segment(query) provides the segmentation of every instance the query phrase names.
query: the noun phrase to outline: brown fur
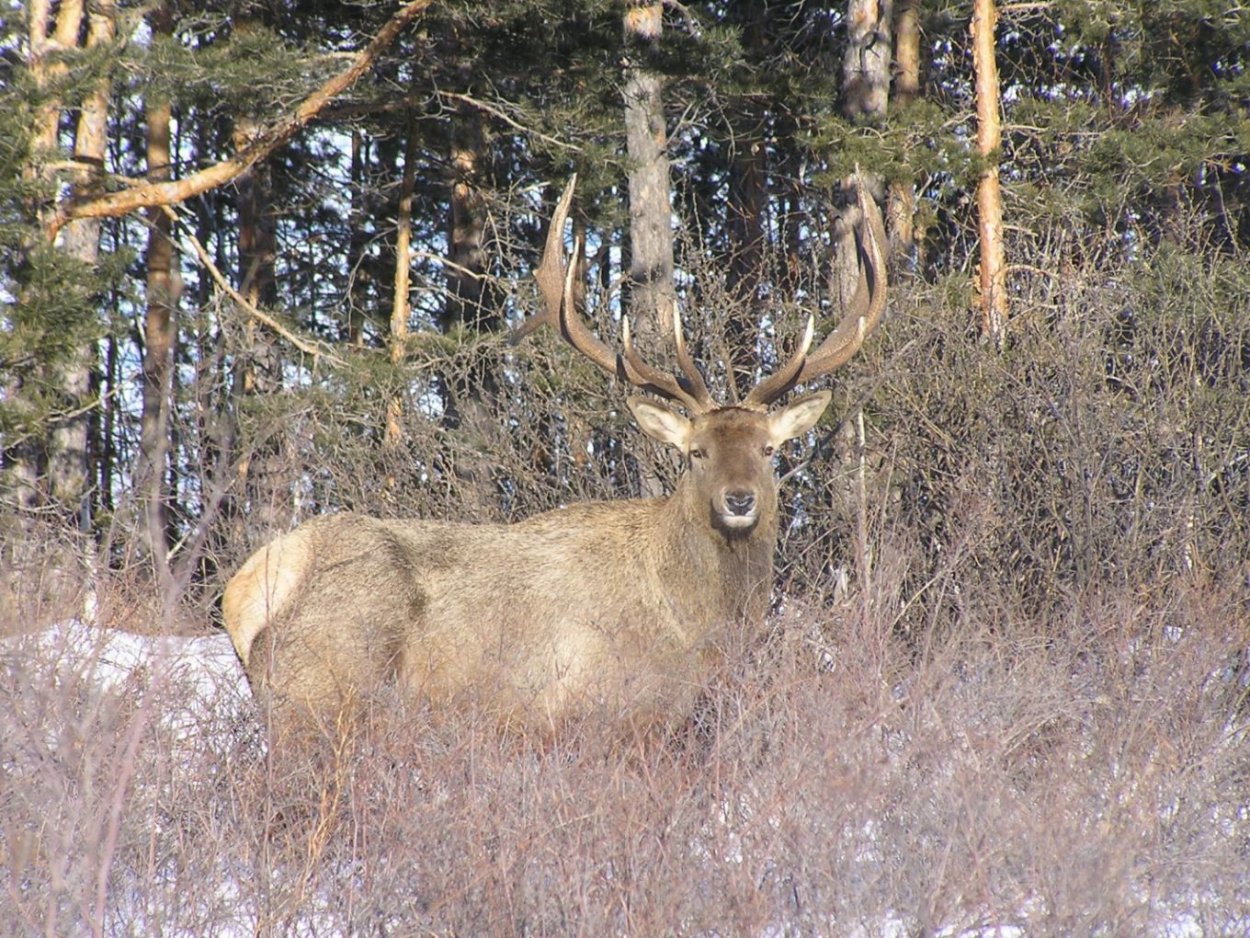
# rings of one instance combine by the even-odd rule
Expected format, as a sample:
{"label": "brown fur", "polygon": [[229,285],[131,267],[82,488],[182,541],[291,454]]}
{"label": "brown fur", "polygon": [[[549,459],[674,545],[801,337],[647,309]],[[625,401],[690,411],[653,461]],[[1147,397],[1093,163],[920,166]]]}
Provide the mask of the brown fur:
{"label": "brown fur", "polygon": [[[597,712],[628,718],[633,726],[671,726],[686,718],[718,657],[721,629],[737,621],[761,622],[770,597],[777,532],[777,488],[770,457],[772,448],[812,427],[830,399],[824,391],[772,413],[725,407],[688,419],[652,401],[630,400],[636,417],[648,435],[681,448],[689,464],[671,497],[574,504],[510,525],[470,525],[418,520],[383,520],[347,513],[313,519],[256,552],[228,583],[223,602],[226,625],[254,689],[269,698],[278,721],[332,718],[343,706],[390,682],[437,706],[471,693],[505,726],[546,734],[566,720]],[[740,498],[749,492],[757,502],[754,518],[745,518]]]}
{"label": "brown fur", "polygon": [[635,729],[670,726],[686,719],[718,656],[723,628],[736,622],[759,623],[767,611],[777,534],[777,489],[770,459],[775,446],[812,428],[831,399],[828,391],[810,395],[769,414],[765,410],[797,384],[832,371],[853,356],[884,313],[886,289],[883,228],[879,210],[861,180],[845,239],[860,255],[860,280],[840,324],[813,350],[814,313],[791,359],[753,388],[739,407],[718,407],[684,343],[679,313],[673,305],[674,337],[682,378],[646,364],[622,319],[623,353],[615,353],[591,331],[575,307],[575,266],[566,263],[563,235],[577,179],[572,178],[558,201],[536,277],[544,309],[517,330],[516,339],[547,324],[600,369],[684,406],[691,418],[642,397],[629,400],[642,431],[683,451],[688,468],[669,498],[576,504],[509,526],[382,520],[347,514],[318,518],[275,540],[252,556],[228,584],[223,602],[226,626],[254,689],[270,699],[279,728],[333,718],[389,682],[436,707],[471,694],[505,726],[547,734],[568,719],[596,713],[627,720]]}

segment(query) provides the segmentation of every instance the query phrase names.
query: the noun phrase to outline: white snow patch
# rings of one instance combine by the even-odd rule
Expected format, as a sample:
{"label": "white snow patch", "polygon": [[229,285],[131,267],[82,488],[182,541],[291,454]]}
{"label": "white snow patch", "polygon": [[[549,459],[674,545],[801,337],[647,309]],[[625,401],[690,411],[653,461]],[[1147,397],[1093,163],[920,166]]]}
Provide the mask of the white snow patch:
{"label": "white snow patch", "polygon": [[0,661],[5,667],[46,672],[46,680],[56,685],[73,684],[100,692],[146,695],[157,691],[160,695],[159,721],[181,738],[197,731],[210,716],[214,725],[242,716],[252,697],[229,638],[223,633],[196,637],[143,635],[120,630],[95,627],[75,620],[54,625],[41,632],[11,636],[0,640]]}

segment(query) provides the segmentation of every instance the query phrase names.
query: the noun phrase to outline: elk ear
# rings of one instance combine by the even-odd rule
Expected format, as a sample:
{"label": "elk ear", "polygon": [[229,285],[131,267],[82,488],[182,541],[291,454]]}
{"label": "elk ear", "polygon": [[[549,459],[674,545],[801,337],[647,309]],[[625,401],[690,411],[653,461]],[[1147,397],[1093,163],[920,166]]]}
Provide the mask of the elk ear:
{"label": "elk ear", "polygon": [[627,403],[639,427],[650,437],[660,442],[674,445],[684,451],[692,426],[689,420],[659,403],[640,397],[630,397]]}
{"label": "elk ear", "polygon": [[831,401],[832,393],[826,389],[800,398],[769,416],[769,429],[775,442],[779,443],[801,435],[814,427]]}

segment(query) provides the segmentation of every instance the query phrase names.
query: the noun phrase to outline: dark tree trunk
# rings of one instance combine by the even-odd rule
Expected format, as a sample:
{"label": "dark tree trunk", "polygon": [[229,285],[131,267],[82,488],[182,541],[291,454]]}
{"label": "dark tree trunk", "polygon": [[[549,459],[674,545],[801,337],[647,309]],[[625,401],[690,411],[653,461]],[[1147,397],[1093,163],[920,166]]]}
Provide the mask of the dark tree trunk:
{"label": "dark tree trunk", "polygon": [[[146,257],[147,275],[144,349],[143,353],[140,451],[135,470],[135,488],[141,516],[137,531],[139,540],[164,590],[170,585],[168,562],[169,507],[168,462],[173,384],[173,367],[177,336],[177,275],[170,217],[160,208],[147,210],[149,237]],[[148,100],[146,110],[148,129],[147,158],[149,178],[162,181],[171,178],[171,108],[168,100]],[[169,8],[163,4],[148,17],[155,35],[169,35],[173,24]]]}
{"label": "dark tree trunk", "polygon": [[[272,200],[272,175],[268,163],[263,159],[236,179],[238,223],[238,289],[243,298],[255,308],[273,307],[277,300],[275,270],[276,248],[276,222]],[[283,456],[286,428],[275,420],[262,420],[239,467],[246,508],[238,517],[244,522],[246,540],[252,544],[289,528],[293,520],[292,494]],[[251,316],[246,318],[247,352],[240,383],[244,397],[268,398],[282,389],[282,358],[275,337]],[[236,152],[241,152],[254,141],[263,128],[251,115],[239,115],[234,122],[233,141]]]}
{"label": "dark tree trunk", "polygon": [[486,263],[485,238],[486,228],[485,203],[481,188],[485,157],[485,141],[480,112],[468,103],[462,103],[452,122],[449,159],[451,168],[448,242],[450,250],[447,272],[447,300],[444,315],[446,329],[462,324],[481,331],[498,329],[502,322],[498,309],[489,308],[485,286]]}

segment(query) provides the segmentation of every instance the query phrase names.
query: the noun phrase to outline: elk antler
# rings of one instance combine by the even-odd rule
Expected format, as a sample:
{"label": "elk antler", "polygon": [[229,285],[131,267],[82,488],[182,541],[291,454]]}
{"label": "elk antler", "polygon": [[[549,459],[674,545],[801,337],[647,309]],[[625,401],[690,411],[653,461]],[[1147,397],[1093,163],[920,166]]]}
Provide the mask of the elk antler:
{"label": "elk antler", "polygon": [[[590,328],[574,308],[573,287],[575,267],[565,261],[563,235],[577,179],[574,173],[560,198],[552,217],[542,258],[534,275],[543,299],[543,311],[532,316],[514,331],[513,342],[519,341],[543,325],[548,323],[574,348],[608,374],[622,378],[641,390],[646,390],[680,404],[693,413],[702,413],[715,408],[716,404],[686,348],[679,311],[674,303],[672,310],[678,362],[684,374],[680,377],[651,366],[642,359],[633,343],[627,315],[622,317],[623,354],[617,354],[591,332]],[[580,239],[573,256],[579,256],[582,250]]]}
{"label": "elk antler", "polygon": [[[677,357],[682,374],[677,376],[644,362],[633,343],[628,316],[622,316],[622,352],[618,354],[597,337],[575,308],[573,293],[575,266],[566,262],[563,237],[576,183],[575,174],[566,186],[553,214],[543,254],[534,275],[543,299],[543,309],[514,330],[513,342],[519,341],[543,325],[548,323],[574,348],[608,374],[682,405],[692,413],[703,413],[718,407],[686,346],[680,314],[675,302],[671,306]],[[848,361],[877,326],[884,311],[886,298],[885,237],[882,216],[865,183],[856,176],[857,204],[851,215],[854,219],[854,239],[860,259],[857,287],[841,321],[814,351],[810,351],[815,328],[815,315],[810,315],[801,341],[786,364],[751,390],[740,406],[763,410],[801,382],[829,373]],[[579,237],[574,256],[582,254],[583,244]]]}
{"label": "elk antler", "polygon": [[745,407],[765,408],[798,384],[835,370],[851,358],[877,326],[885,309],[887,286],[884,249],[885,237],[881,213],[863,180],[857,174],[854,181],[857,191],[857,206],[853,213],[856,248],[860,256],[858,281],[855,292],[841,321],[816,349],[809,354],[814,328],[814,316],[809,315],[804,337],[787,363],[774,374],[764,379],[750,391],[743,403]]}

